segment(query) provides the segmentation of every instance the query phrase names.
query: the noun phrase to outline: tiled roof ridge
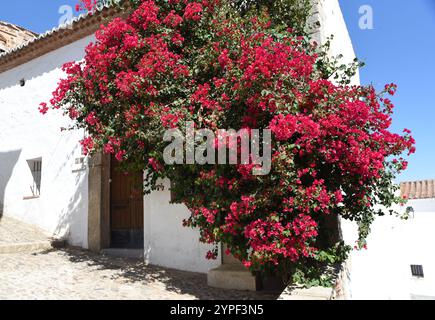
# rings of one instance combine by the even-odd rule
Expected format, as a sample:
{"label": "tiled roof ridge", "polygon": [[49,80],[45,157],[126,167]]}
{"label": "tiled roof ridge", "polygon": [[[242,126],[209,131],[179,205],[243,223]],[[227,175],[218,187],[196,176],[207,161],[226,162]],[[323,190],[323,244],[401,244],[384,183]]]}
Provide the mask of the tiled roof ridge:
{"label": "tiled roof ridge", "polygon": [[1,20],[0,21],[0,25],[4,25],[14,27],[20,29],[20,30],[28,32],[36,36],[40,35],[38,33],[33,31],[29,29],[13,23]]}
{"label": "tiled roof ridge", "polygon": [[401,195],[409,199],[430,199],[435,198],[435,178],[430,180],[426,180],[410,181],[400,183]]}

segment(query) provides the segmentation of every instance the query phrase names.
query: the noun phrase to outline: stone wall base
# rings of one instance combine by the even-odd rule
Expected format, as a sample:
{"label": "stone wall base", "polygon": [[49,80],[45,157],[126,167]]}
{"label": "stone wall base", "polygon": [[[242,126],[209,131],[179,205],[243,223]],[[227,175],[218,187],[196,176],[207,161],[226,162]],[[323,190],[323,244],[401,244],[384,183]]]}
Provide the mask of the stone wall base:
{"label": "stone wall base", "polygon": [[281,295],[278,300],[334,300],[334,292],[333,288],[316,287],[308,288],[288,287]]}
{"label": "stone wall base", "polygon": [[258,277],[252,275],[243,265],[231,264],[224,264],[219,267],[211,270],[210,270],[208,274],[208,285],[211,287],[226,289],[246,291],[256,291],[260,289],[260,281]]}

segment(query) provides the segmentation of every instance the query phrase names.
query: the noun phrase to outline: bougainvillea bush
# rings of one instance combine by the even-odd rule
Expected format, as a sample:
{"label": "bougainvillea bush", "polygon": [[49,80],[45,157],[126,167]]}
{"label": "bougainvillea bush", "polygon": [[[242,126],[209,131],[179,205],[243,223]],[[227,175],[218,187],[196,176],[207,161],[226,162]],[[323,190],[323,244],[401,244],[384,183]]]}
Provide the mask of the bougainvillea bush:
{"label": "bougainvillea bush", "polygon": [[[359,247],[364,247],[370,224],[383,211],[374,209],[380,206],[388,207],[401,200],[394,196],[396,189],[392,181],[396,174],[405,169],[407,164],[401,155],[414,152],[414,142],[408,130],[401,134],[391,133],[393,103],[384,95],[394,95],[397,86],[391,84],[378,94],[372,86],[353,86],[349,84],[355,65],[338,74],[323,51],[299,31],[269,18],[267,6],[246,7],[242,15],[236,6],[217,0],[148,0],[133,2],[133,10],[126,19],[117,18],[96,32],[96,41],[87,47],[84,61],[68,63],[64,67],[67,77],[60,82],[49,105],[42,103],[40,109],[43,114],[50,108],[61,110],[73,120],[74,127],[85,128],[89,135],[82,142],[85,154],[100,150],[112,154],[127,167],[144,170],[148,173],[145,192],[157,189],[161,177],[171,179],[174,202],[186,204],[192,214],[184,223],[201,231],[201,241],[212,244],[225,243],[228,252],[242,261],[248,269],[257,273],[274,272],[304,283],[310,276],[318,276],[325,262],[333,263],[344,258],[349,249],[329,233],[338,227],[333,223],[339,217],[357,222],[360,227]],[[194,121],[197,128],[220,129],[272,129],[272,171],[266,176],[253,176],[253,165],[168,165],[163,162],[163,151],[168,142],[162,142],[165,129],[176,128],[183,130],[185,121]],[[206,258],[216,258],[217,249],[210,252]]]}

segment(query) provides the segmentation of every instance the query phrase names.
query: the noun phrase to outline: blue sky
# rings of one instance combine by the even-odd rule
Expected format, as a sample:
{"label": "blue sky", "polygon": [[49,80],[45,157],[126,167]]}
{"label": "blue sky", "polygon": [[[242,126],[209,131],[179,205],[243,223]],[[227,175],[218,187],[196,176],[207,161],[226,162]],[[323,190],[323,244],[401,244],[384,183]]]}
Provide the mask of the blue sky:
{"label": "blue sky", "polygon": [[35,32],[42,33],[58,25],[59,20],[62,15],[59,11],[60,7],[64,5],[70,5],[73,9],[78,0],[13,0],[11,1],[2,1],[0,15],[0,20],[10,22],[21,26]]}
{"label": "blue sky", "polygon": [[[357,55],[362,60],[368,64],[361,71],[362,84],[372,83],[380,87],[387,83],[396,82],[399,86],[399,90],[393,101],[396,105],[393,130],[400,133],[403,128],[411,129],[417,142],[417,153],[409,159],[409,169],[399,177],[399,181],[435,178],[435,103],[435,0],[418,0],[408,1],[386,0],[340,0],[342,8]],[[76,0],[17,0],[3,2],[0,14],[0,20],[7,21],[20,25],[36,32],[43,32],[56,26],[61,16],[58,9],[63,5],[75,5]],[[358,23],[360,18],[359,9],[363,5],[369,5],[373,8],[374,30],[361,30]]]}
{"label": "blue sky", "polygon": [[[418,0],[408,1],[386,0],[339,0],[346,20],[357,56],[367,64],[361,71],[361,79],[363,84],[373,83],[377,86],[382,86],[387,83],[394,82],[399,85],[398,93],[393,100],[396,106],[393,124],[394,131],[399,132],[404,128],[410,128],[417,143],[417,151],[409,160],[409,169],[399,177],[399,181],[408,180],[430,179],[435,178],[435,35],[435,0]],[[358,23],[360,18],[359,9],[363,5],[370,5],[373,9],[374,26],[373,30],[361,30]]]}

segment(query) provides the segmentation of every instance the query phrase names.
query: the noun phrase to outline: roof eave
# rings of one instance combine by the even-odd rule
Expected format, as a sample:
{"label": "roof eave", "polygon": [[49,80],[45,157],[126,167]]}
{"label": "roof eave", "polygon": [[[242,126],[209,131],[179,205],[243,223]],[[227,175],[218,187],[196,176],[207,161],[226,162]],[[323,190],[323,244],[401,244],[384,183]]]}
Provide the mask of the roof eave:
{"label": "roof eave", "polygon": [[32,60],[50,52],[72,43],[95,33],[103,23],[108,22],[108,20],[117,17],[122,17],[128,15],[129,6],[119,6],[110,5],[104,6],[93,12],[81,15],[68,23],[55,28],[9,51],[0,54],[0,74]]}

